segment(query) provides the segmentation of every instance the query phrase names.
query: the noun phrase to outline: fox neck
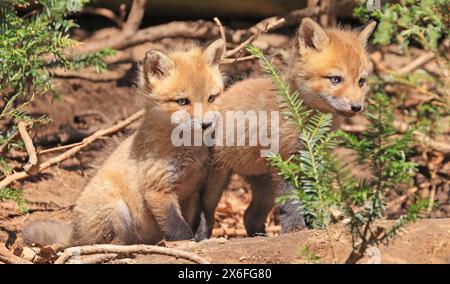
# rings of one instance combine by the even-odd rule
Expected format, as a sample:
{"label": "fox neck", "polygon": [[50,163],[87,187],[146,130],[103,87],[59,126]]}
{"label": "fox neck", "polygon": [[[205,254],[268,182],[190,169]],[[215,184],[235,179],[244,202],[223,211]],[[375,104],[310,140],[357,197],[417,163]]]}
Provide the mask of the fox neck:
{"label": "fox neck", "polygon": [[168,154],[173,151],[175,147],[171,141],[171,133],[172,131],[169,123],[161,123],[161,119],[154,117],[148,110],[144,114],[141,124],[136,132],[135,137],[133,142],[133,146],[134,150],[143,156],[149,152],[155,152],[159,153],[163,155],[166,153]]}

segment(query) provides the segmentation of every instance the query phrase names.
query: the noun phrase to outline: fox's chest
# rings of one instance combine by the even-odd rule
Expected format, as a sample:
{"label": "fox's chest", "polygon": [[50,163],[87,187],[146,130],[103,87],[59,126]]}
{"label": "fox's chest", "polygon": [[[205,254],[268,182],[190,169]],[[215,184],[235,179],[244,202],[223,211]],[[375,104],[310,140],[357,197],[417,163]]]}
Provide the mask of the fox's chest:
{"label": "fox's chest", "polygon": [[202,186],[206,176],[206,171],[210,156],[207,149],[202,150],[200,149],[193,149],[179,152],[170,163],[170,167],[177,173],[173,175],[174,180],[173,189],[181,200],[188,197],[196,191],[200,190],[201,185]]}

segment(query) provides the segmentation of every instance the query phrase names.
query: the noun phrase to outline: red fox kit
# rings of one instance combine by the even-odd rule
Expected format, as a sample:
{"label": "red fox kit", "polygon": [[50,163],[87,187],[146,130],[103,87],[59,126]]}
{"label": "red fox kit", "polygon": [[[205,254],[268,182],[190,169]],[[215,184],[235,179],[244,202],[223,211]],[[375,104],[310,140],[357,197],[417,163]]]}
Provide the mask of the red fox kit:
{"label": "red fox kit", "polygon": [[[184,51],[176,51],[168,53],[152,50],[147,52],[141,67],[139,90],[145,97],[145,113],[141,124],[136,133],[121,144],[111,155],[84,189],[74,208],[75,220],[72,231],[58,231],[60,227],[53,223],[47,224],[35,223],[24,230],[24,240],[41,244],[58,243],[63,246],[102,243],[130,244],[139,243],[154,244],[164,238],[172,240],[191,239],[198,225],[200,211],[199,191],[205,179],[207,164],[209,160],[209,149],[205,146],[182,146],[178,147],[173,144],[171,134],[174,128],[173,119],[183,122],[192,120],[194,127],[201,125],[200,129],[207,129],[214,123],[194,114],[194,104],[198,104],[206,110],[210,109],[216,97],[222,93],[224,88],[219,63],[225,51],[225,44],[223,40],[217,40],[204,49],[197,47]],[[176,113],[180,111],[185,114],[177,117]]]}
{"label": "red fox kit", "polygon": [[[306,106],[312,109],[334,114],[334,127],[338,126],[339,117],[352,116],[363,111],[366,94],[368,90],[366,82],[369,71],[369,62],[366,52],[366,44],[376,25],[375,21],[371,22],[360,31],[341,29],[324,30],[313,20],[305,18],[299,27],[292,60],[283,78],[290,84],[291,90],[298,90]],[[244,217],[244,221],[248,235],[264,234],[265,230],[265,222],[268,214],[274,205],[275,195],[280,193],[286,185],[268,165],[266,158],[261,157],[262,145],[239,147],[227,146],[214,146],[212,165],[209,168],[206,185],[201,195],[207,228],[201,228],[196,238],[201,239],[210,237],[214,221],[214,212],[223,190],[227,185],[233,172],[246,178],[251,185],[252,191],[252,199]],[[222,113],[230,111],[277,111],[284,112],[281,108],[282,100],[270,78],[255,78],[242,81],[232,86],[216,102],[215,107]],[[281,116],[279,126],[279,151],[283,158],[288,158],[298,147],[298,135],[294,126]],[[281,221],[284,232],[305,227],[302,216],[295,209],[291,203],[281,207]]]}

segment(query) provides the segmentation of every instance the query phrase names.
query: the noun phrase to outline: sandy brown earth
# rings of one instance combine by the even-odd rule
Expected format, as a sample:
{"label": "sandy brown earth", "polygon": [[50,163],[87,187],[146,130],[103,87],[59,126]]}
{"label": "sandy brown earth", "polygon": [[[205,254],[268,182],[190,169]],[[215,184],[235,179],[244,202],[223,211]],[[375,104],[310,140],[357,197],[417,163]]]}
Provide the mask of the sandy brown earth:
{"label": "sandy brown earth", "polygon": [[[213,263],[234,263],[251,264],[274,263],[343,263],[351,251],[351,240],[344,225],[336,225],[329,228],[334,250],[334,254],[328,237],[324,230],[311,230],[281,235],[273,237],[261,237],[227,240],[223,238],[212,239],[198,243],[188,242],[168,243],[167,246],[194,252]],[[376,255],[370,260],[378,260],[382,263],[445,263],[450,264],[450,219],[430,219],[421,220],[414,224],[409,225],[387,246],[381,245],[379,259]],[[160,263],[164,262],[175,263],[174,258],[153,256],[140,256],[136,258],[136,262],[143,263]],[[369,258],[365,257],[359,263],[367,263]]]}

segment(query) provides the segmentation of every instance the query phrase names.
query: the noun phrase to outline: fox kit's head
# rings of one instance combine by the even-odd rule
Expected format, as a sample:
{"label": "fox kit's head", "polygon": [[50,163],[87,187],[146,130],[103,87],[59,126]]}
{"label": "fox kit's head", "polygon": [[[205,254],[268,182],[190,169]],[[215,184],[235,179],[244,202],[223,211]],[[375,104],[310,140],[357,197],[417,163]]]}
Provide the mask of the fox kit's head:
{"label": "fox kit's head", "polygon": [[195,129],[208,129],[213,123],[213,117],[203,119],[202,114],[210,109],[216,97],[222,94],[224,86],[222,75],[219,69],[219,64],[225,52],[225,41],[217,40],[205,48],[196,47],[183,51],[175,51],[167,53],[155,50],[148,51],[141,66],[140,89],[144,94],[147,100],[146,109],[153,117],[158,119],[157,124],[164,127],[172,127],[176,124],[188,123]]}
{"label": "fox kit's head", "polygon": [[351,116],[362,111],[364,107],[365,97],[368,90],[367,81],[370,66],[366,52],[366,44],[376,25],[376,22],[369,22],[364,28],[359,31],[340,29],[325,30],[309,18],[304,18],[298,30],[296,54],[291,70],[293,79],[307,105],[323,112],[331,112],[346,116]]}

